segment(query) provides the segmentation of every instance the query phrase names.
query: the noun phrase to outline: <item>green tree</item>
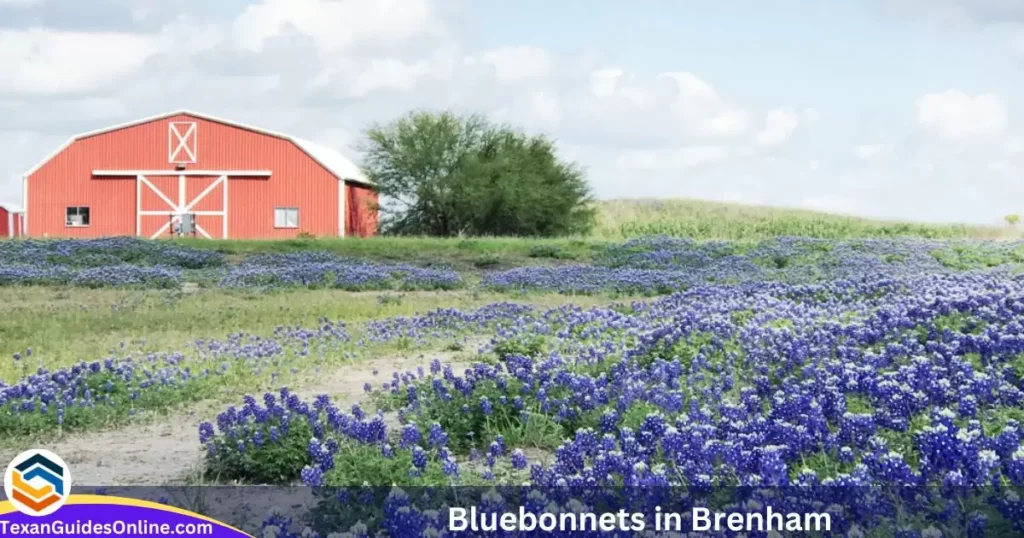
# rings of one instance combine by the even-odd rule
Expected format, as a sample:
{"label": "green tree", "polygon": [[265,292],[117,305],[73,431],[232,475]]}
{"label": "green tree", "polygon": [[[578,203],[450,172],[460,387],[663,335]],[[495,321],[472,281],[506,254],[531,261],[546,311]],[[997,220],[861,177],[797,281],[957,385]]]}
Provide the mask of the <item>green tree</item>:
{"label": "green tree", "polygon": [[1020,222],[1020,216],[1016,214],[1010,214],[1003,217],[1009,226],[1014,226]]}
{"label": "green tree", "polygon": [[593,225],[594,217],[589,188],[582,170],[575,164],[558,160],[554,143],[544,136],[529,136],[505,125],[496,125],[477,115],[460,116],[450,112],[413,112],[389,124],[368,128],[363,148],[365,173],[375,184],[382,198],[381,213],[382,232],[394,234],[452,236],[459,234],[553,236],[587,232]]}

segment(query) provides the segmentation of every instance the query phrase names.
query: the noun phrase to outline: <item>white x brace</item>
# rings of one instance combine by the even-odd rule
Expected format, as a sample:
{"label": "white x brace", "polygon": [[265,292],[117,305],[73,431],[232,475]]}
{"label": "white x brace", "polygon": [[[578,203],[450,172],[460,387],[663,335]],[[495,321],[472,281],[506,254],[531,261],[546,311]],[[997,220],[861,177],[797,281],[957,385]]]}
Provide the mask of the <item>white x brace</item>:
{"label": "white x brace", "polygon": [[168,161],[172,164],[191,164],[197,162],[197,124],[194,122],[168,122]]}
{"label": "white x brace", "polygon": [[[136,184],[137,203],[136,236],[142,235],[142,216],[166,216],[170,217],[166,223],[149,238],[154,239],[164,234],[174,222],[180,222],[182,214],[191,213],[197,216],[220,216],[223,222],[222,239],[228,239],[228,175],[221,175],[194,198],[190,201],[186,199],[187,186],[185,175],[178,175],[178,191],[177,202],[174,201],[157,187],[143,174],[138,174]],[[215,190],[219,186],[223,187],[223,209],[215,211],[193,211],[193,209],[202,199]],[[172,209],[160,211],[141,210],[143,186],[148,188]],[[210,234],[196,222],[196,231],[207,238],[211,238]]]}

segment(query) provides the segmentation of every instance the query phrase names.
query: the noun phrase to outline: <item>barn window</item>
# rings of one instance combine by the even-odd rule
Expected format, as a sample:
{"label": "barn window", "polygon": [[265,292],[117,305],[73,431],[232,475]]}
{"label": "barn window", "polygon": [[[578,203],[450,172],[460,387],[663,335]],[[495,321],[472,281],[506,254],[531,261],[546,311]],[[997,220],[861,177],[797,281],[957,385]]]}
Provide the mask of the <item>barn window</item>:
{"label": "barn window", "polygon": [[274,219],[274,224],[275,228],[299,228],[299,212],[298,208],[275,208]]}
{"label": "barn window", "polygon": [[72,227],[89,226],[90,222],[90,211],[88,206],[78,206],[74,207],[66,207],[66,226]]}

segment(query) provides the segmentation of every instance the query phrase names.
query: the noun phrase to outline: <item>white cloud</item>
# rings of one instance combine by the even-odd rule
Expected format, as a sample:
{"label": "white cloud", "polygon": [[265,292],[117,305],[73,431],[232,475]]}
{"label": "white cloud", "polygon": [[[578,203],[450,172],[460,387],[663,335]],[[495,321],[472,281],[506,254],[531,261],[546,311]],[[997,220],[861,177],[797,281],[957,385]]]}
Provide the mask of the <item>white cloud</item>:
{"label": "white cloud", "polygon": [[737,136],[746,133],[749,127],[748,112],[725,101],[711,85],[694,74],[686,72],[668,72],[659,76],[663,79],[671,81],[674,85],[675,95],[671,103],[671,108],[690,131],[702,136]]}
{"label": "white cloud", "polygon": [[507,82],[520,82],[547,77],[553,71],[553,61],[549,53],[545,50],[537,47],[527,46],[515,46],[489,50],[482,55],[483,60],[494,68],[498,81]]}
{"label": "white cloud", "polygon": [[853,151],[857,157],[864,160],[868,160],[888,153],[892,150],[892,146],[887,144],[867,144],[856,146]]}
{"label": "white cloud", "polygon": [[916,104],[918,121],[925,127],[933,131],[944,139],[956,141],[999,135],[1006,126],[1008,119],[1007,107],[1003,99],[992,93],[970,95],[962,91],[950,89],[944,92],[927,94],[919,99]]}
{"label": "white cloud", "polygon": [[530,99],[534,115],[542,122],[552,124],[556,123],[561,119],[560,106],[556,97],[551,94],[540,91],[536,91],[530,94]]}
{"label": "white cloud", "polygon": [[350,129],[335,127],[323,129],[313,136],[324,146],[336,148],[345,148],[356,144],[360,134]]}
{"label": "white cloud", "polygon": [[257,4],[247,6],[234,22],[233,33],[236,43],[245,50],[261,51],[267,40],[295,31],[312,39],[323,53],[334,53],[365,44],[395,43],[419,35],[443,35],[444,28],[436,16],[430,0],[264,0]]}
{"label": "white cloud", "polygon": [[590,89],[593,94],[599,97],[610,97],[616,94],[619,87],[619,79],[624,76],[624,71],[619,68],[604,68],[592,72],[590,76]]}
{"label": "white cloud", "polygon": [[749,123],[748,113],[740,109],[731,109],[714,116],[705,119],[699,124],[698,131],[700,134],[716,136],[736,136],[744,134],[748,131]]}
{"label": "white cloud", "polygon": [[[0,65],[20,76],[0,78],[0,200],[19,200],[21,181],[10,181],[72,134],[184,106],[288,133],[352,152],[367,124],[388,121],[412,109],[445,109],[482,113],[528,130],[552,135],[565,157],[583,164],[598,196],[681,196],[740,200],[868,214],[932,218],[977,218],[1024,198],[1024,183],[1012,178],[1024,155],[1024,141],[1000,135],[1010,125],[1008,105],[993,94],[969,95],[957,90],[921,97],[915,117],[937,137],[915,137],[891,115],[873,121],[863,110],[893,105],[884,101],[848,102],[848,109],[824,108],[830,96],[814,95],[814,80],[798,81],[804,102],[763,95],[756,79],[721,81],[710,71],[697,71],[681,57],[649,57],[643,67],[619,61],[615,42],[601,43],[599,50],[557,54],[543,47],[545,35],[530,43],[497,40],[491,49],[475,49],[459,38],[479,27],[472,19],[487,10],[457,10],[458,0],[246,0],[214,5],[200,0],[44,0],[45,9],[26,5],[18,20],[54,22],[55,5],[81,6],[49,29],[1,30],[0,55]],[[965,176],[978,183],[987,200],[966,205],[952,193]],[[991,144],[936,145],[937,140],[964,140],[988,137]],[[73,15],[116,4],[120,8],[80,21]],[[750,66],[736,66],[742,77]]]}
{"label": "white cloud", "polygon": [[616,160],[616,166],[621,169],[683,169],[723,161],[730,155],[729,147],[719,146],[694,146],[669,150],[634,150],[622,152]]}
{"label": "white cloud", "polygon": [[708,83],[692,73],[682,72],[669,72],[661,74],[662,76],[675,82],[682,95],[694,102],[703,104],[717,108],[723,106],[723,102],[717,91]]}
{"label": "white cloud", "polygon": [[527,128],[531,130],[540,130],[546,132],[560,123],[563,117],[562,105],[557,94],[551,91],[535,90],[514,97],[508,105],[492,111],[490,115],[491,119],[496,121]]}
{"label": "white cloud", "polygon": [[63,32],[44,29],[0,30],[0,64],[8,76],[0,77],[0,93],[9,92],[43,95],[89,92],[115,86],[120,79],[137,71],[158,50],[157,39],[152,36],[122,33]]}
{"label": "white cloud", "polygon": [[969,22],[982,25],[1001,24],[1024,20],[1024,6],[1017,0],[883,0],[883,5],[893,12],[901,15],[927,18],[938,21],[961,22]]}
{"label": "white cloud", "polygon": [[790,109],[779,109],[769,112],[766,118],[764,128],[756,134],[756,143],[761,146],[776,146],[781,144],[788,140],[798,126],[800,121],[800,116],[794,111]]}
{"label": "white cloud", "polygon": [[349,95],[353,97],[364,97],[374,92],[390,90],[395,91],[407,91],[412,89],[419,78],[430,72],[430,65],[426,62],[420,62],[409,64],[393,58],[386,58],[371,61],[368,68],[359,73],[352,79]]}
{"label": "white cloud", "polygon": [[362,99],[403,92],[409,94],[422,85],[430,82],[450,80],[462,60],[455,49],[442,47],[434,51],[433,55],[414,61],[408,61],[395,57],[381,56],[368,59],[339,57],[333,60],[331,66],[321,69],[314,75],[309,78],[307,86],[298,90],[321,92],[323,97],[330,99]]}
{"label": "white cloud", "polygon": [[932,176],[936,171],[936,166],[933,161],[925,159],[918,158],[911,161],[910,166],[911,170],[918,174],[925,177]]}
{"label": "white cloud", "polygon": [[741,145],[733,151],[734,155],[738,157],[750,157],[754,156],[757,152],[756,148],[752,146],[746,145]]}
{"label": "white cloud", "polygon": [[[619,149],[668,148],[684,146],[725,144],[726,140],[737,143],[744,142],[743,136],[749,133],[749,113],[741,104],[723,98],[712,85],[692,73],[670,72],[651,77],[641,77],[617,67],[590,67],[579,57],[562,57],[551,76],[530,82],[529,91],[540,90],[556,96],[560,105],[559,136],[572,138],[576,145],[594,145]],[[523,93],[522,89],[489,87],[484,83],[488,90],[477,90],[478,99],[490,100],[517,99],[512,93]]]}
{"label": "white cloud", "polygon": [[195,20],[187,16],[180,16],[173,21],[162,26],[156,37],[161,49],[168,51],[177,57],[187,58],[198,53],[213,50],[227,39],[227,31],[220,25]]}

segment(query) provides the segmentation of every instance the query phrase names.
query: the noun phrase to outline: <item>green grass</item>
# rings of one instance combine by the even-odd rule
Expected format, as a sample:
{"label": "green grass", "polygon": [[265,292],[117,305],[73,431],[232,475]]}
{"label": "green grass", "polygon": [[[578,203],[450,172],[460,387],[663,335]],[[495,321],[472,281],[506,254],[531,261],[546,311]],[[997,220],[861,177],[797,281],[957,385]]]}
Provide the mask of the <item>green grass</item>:
{"label": "green grass", "polygon": [[[846,239],[876,237],[916,237],[938,239],[1014,239],[1023,237],[1019,229],[1007,226],[989,226],[958,224],[934,224],[879,220],[814,211],[684,199],[638,199],[598,201],[598,223],[589,237],[553,238],[510,238],[488,237],[466,238],[401,237],[347,238],[307,238],[283,240],[215,240],[184,238],[174,241],[197,248],[212,249],[235,258],[257,253],[280,253],[313,250],[324,250],[345,256],[427,265],[442,264],[470,272],[527,265],[566,263],[587,263],[611,243],[640,236],[661,234],[698,240],[758,241],[781,236],[797,236],[827,239]],[[972,254],[954,253],[950,256],[973,258]],[[983,260],[969,259],[963,263],[976,264]]]}
{"label": "green grass", "polygon": [[[129,385],[122,379],[97,375],[89,381],[91,390],[110,394],[105,406],[68,408],[62,425],[57,423],[54,413],[15,415],[7,408],[0,409],[0,428],[7,436],[2,444],[21,444],[42,434],[100,429],[151,418],[201,403],[235,401],[239,396],[290,383],[304,384],[316,372],[340,369],[356,360],[412,352],[402,341],[363,344],[346,343],[306,356],[290,351],[254,367],[248,358],[193,356],[186,345],[199,339],[218,339],[240,332],[268,337],[278,325],[315,327],[321,317],[345,321],[354,341],[364,335],[364,322],[392,316],[411,315],[439,308],[469,309],[511,299],[506,295],[466,292],[410,292],[402,294],[357,293],[334,290],[296,290],[268,293],[204,290],[191,294],[161,290],[99,290],[37,287],[0,288],[0,303],[7,305],[9,314],[0,321],[0,380],[14,383],[41,368],[55,369],[76,363],[126,355],[121,346],[135,355],[140,350],[162,353],[184,352],[192,372],[225,371],[208,377],[198,376],[153,390],[136,391],[137,383]],[[552,445],[551,435],[534,423],[505,433],[525,446]],[[554,294],[531,294],[522,297],[543,309],[565,304],[566,297]],[[582,297],[572,301],[583,307],[606,303],[606,297]],[[32,347],[33,353],[17,362],[11,356]],[[445,343],[434,341],[432,349]]]}
{"label": "green grass", "polygon": [[[9,406],[0,407],[0,431],[4,433],[0,446],[4,446],[13,440],[35,439],[41,434],[50,434],[56,431],[58,439],[65,432],[101,429],[122,424],[135,417],[137,413],[153,413],[145,418],[164,415],[182,406],[221,396],[220,379],[214,377],[198,378],[173,386],[156,388],[138,392],[137,398],[131,399],[132,390],[124,380],[111,375],[97,375],[89,379],[88,386],[94,392],[103,392],[105,383],[110,383],[114,387],[108,393],[111,401],[94,407],[67,406],[62,425],[56,425],[53,410],[46,413],[15,414]],[[237,368],[232,374],[233,379],[240,384],[258,386],[263,384],[263,380],[249,372]]]}
{"label": "green grass", "polygon": [[279,240],[215,240],[184,238],[173,241],[190,247],[214,250],[234,258],[260,253],[286,253],[313,250],[322,250],[340,255],[381,261],[400,262],[428,265],[448,265],[458,270],[493,269],[547,263],[560,263],[587,262],[608,243],[592,238],[559,238],[551,239],[529,238],[465,238],[403,237],[374,237],[370,238],[314,238]]}
{"label": "green grass", "polygon": [[638,200],[612,200],[599,202],[598,224],[593,235],[606,239],[622,239],[646,235],[662,234],[704,240],[714,239],[752,241],[781,236],[798,236],[831,239],[907,236],[941,239],[996,239],[1017,238],[1021,236],[1018,230],[1005,226],[985,226],[958,224],[931,224],[878,220],[813,211],[684,199],[642,199]]}
{"label": "green grass", "polygon": [[[393,316],[407,315],[439,308],[473,308],[510,299],[508,295],[462,291],[440,292],[404,292],[398,300],[393,293],[301,289],[271,293],[241,292],[213,289],[190,294],[164,290],[101,290],[37,287],[0,287],[0,304],[5,305],[5,315],[0,320],[0,379],[11,383],[23,375],[23,367],[11,360],[12,355],[32,348],[31,368],[42,366],[53,369],[85,360],[100,359],[123,343],[135,350],[143,340],[145,349],[157,351],[183,350],[186,344],[200,338],[222,338],[230,333],[245,332],[267,336],[278,325],[313,326],[320,317],[349,322],[350,332],[357,333],[362,322]],[[528,294],[512,300],[547,306],[563,305],[567,298],[556,294]],[[571,301],[584,307],[609,301],[599,297],[576,297]]]}
{"label": "green grass", "polygon": [[[0,319],[0,380],[12,382],[39,366],[56,369],[79,361],[101,359],[122,345],[160,352],[183,351],[188,343],[200,338],[221,338],[238,331],[268,336],[277,325],[314,325],[320,317],[346,321],[357,338],[363,321],[450,307],[466,309],[506,300],[529,302],[544,307],[562,305],[568,298],[555,294],[503,294],[466,290],[443,292],[355,292],[299,289],[271,293],[209,289],[186,295],[176,290],[105,290],[52,287],[0,287],[0,301],[7,315]],[[784,235],[841,239],[898,235],[953,239],[1011,238],[1019,235],[1014,228],[887,222],[815,212],[686,200],[616,201],[600,202],[600,224],[591,237],[548,239],[526,238],[428,238],[424,237],[310,238],[287,240],[174,240],[182,245],[219,251],[234,259],[253,254],[323,250],[350,257],[428,265],[448,265],[460,271],[472,286],[481,271],[540,264],[590,263],[609,245],[628,237],[652,234],[684,236],[699,240],[721,239],[748,242]],[[996,243],[960,246],[954,243],[936,253],[941,262],[956,268],[981,268],[1024,261],[1024,251]],[[219,378],[215,385],[190,387],[189,394],[169,393],[138,401],[138,408],[161,408],[260,383],[254,376],[238,374]],[[571,301],[582,306],[610,303],[609,296],[573,297]],[[16,365],[10,356],[32,347],[33,357]],[[98,422],[118,422],[124,409],[117,408],[117,416],[96,416]],[[89,427],[94,418],[68,416],[69,424],[78,420]],[[524,343],[523,353],[544,342]],[[392,350],[363,349],[370,354]],[[810,260],[783,260],[788,263],[806,263]],[[1019,375],[1024,378],[1024,366],[1017,365]],[[779,266],[780,260],[760,260]],[[950,321],[951,330],[963,328]]]}
{"label": "green grass", "polygon": [[980,243],[982,244],[951,244],[933,253],[937,260],[949,268],[959,270],[970,270],[985,269],[1010,264],[1019,264],[1024,262],[1024,247],[1014,246],[1016,248],[1009,248],[1004,244]]}

